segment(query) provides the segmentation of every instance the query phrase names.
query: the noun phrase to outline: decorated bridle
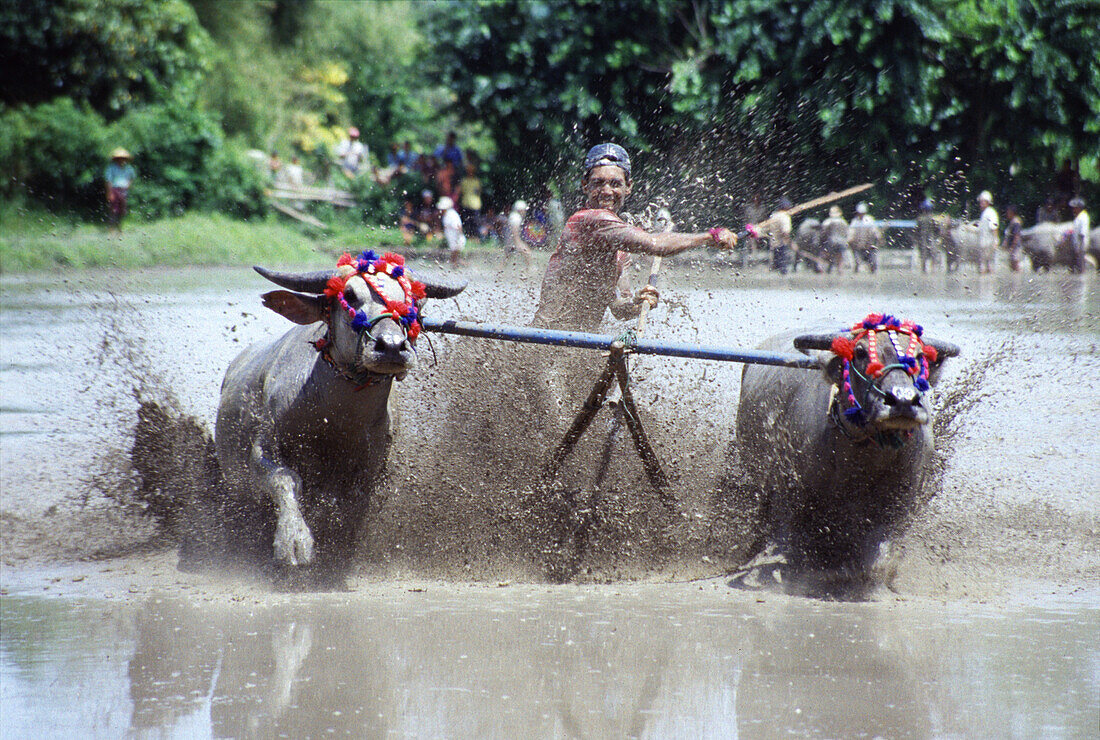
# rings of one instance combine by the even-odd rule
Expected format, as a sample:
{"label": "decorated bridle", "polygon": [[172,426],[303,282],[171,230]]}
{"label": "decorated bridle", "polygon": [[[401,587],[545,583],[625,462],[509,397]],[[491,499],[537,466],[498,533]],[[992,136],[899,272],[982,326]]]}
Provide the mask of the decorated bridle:
{"label": "decorated bridle", "polygon": [[[869,420],[864,408],[871,393],[876,393],[884,398],[888,395],[878,384],[893,369],[902,369],[912,377],[914,388],[923,393],[930,389],[928,377],[930,363],[936,362],[938,354],[935,347],[922,342],[923,327],[911,321],[899,319],[889,314],[872,313],[851,328],[851,337],[838,336],[832,340],[831,351],[842,359],[842,392],[846,395],[847,407],[842,413],[845,420],[857,426],[864,426]],[[877,336],[879,332],[886,332],[898,362],[886,365],[879,361]],[[862,373],[853,363],[855,347],[866,336],[870,361]],[[851,380],[852,372],[865,382],[862,405],[853,390]],[[899,335],[909,336],[903,353]],[[836,415],[835,402],[829,413]]]}
{"label": "decorated bridle", "polygon": [[[345,252],[337,262],[336,272],[328,281],[323,291],[326,297],[334,299],[350,319],[351,327],[360,334],[369,333],[380,320],[390,318],[402,328],[410,344],[414,344],[421,331],[420,316],[422,302],[426,296],[425,286],[419,281],[411,278],[406,274],[404,256],[388,252],[379,257],[371,250],[365,250],[356,258]],[[345,293],[348,281],[358,275],[387,309],[372,319],[363,308],[356,309],[348,303]],[[386,376],[375,373],[354,373],[338,364],[329,352],[330,339],[327,334],[312,343],[324,360],[347,379],[360,384],[360,388],[377,383]],[[403,290],[403,300],[395,301],[389,298],[377,280],[383,274],[393,279]]]}

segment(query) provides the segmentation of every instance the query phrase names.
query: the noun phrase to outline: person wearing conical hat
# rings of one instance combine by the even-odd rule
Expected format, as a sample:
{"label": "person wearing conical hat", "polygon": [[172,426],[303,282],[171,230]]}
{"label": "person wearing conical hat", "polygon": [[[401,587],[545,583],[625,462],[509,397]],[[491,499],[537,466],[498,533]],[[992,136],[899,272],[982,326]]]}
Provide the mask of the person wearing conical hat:
{"label": "person wearing conical hat", "polygon": [[121,220],[127,213],[128,192],[136,177],[135,171],[131,163],[133,156],[125,149],[120,147],[113,150],[110,155],[110,161],[104,172],[105,190],[109,228],[116,231],[120,229]]}

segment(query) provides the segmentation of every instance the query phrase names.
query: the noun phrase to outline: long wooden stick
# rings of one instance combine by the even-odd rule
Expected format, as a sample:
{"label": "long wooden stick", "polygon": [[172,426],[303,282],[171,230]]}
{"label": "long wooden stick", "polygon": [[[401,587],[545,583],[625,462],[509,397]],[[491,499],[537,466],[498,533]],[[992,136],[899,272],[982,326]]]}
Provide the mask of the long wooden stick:
{"label": "long wooden stick", "polygon": [[[874,185],[871,183],[865,183],[837,192],[832,192],[828,194],[796,205],[791,208],[786,210],[787,216],[792,216],[798,213],[848,197],[870,189]],[[769,218],[764,221],[750,225],[759,231],[772,224],[776,220],[773,218]]]}

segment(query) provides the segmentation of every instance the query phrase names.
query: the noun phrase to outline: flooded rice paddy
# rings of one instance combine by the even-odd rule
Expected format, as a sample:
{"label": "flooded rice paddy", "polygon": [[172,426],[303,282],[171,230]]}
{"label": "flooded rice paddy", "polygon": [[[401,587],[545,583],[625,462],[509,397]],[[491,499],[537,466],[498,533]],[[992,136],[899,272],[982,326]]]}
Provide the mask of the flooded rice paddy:
{"label": "flooded rice paddy", "polygon": [[[549,585],[524,525],[523,486],[569,421],[590,381],[549,394],[530,385],[547,356],[485,340],[438,337],[420,344],[421,365],[399,386],[401,417],[389,478],[376,499],[348,593],[276,594],[262,578],[246,573],[183,573],[151,520],[134,514],[128,460],[138,399],[156,399],[212,427],[222,373],[242,346],[285,331],[284,320],[259,306],[264,280],[239,269],[82,273],[0,281],[0,587],[0,735],[41,736],[676,737],[1083,737],[1095,732],[1100,684],[1100,464],[1095,420],[1100,412],[1100,289],[1095,275],[923,275],[897,269],[870,276],[771,275],[706,261],[668,265],[660,305],[647,332],[658,338],[747,347],[788,328],[840,327],[878,309],[915,319],[931,334],[962,346],[963,356],[947,363],[937,393],[950,417],[928,507],[897,542],[892,588],[857,604],[730,588],[727,573],[742,563],[737,522],[716,517],[712,499],[729,461],[741,366],[636,357],[631,369],[644,422],[674,482],[683,518],[669,525],[653,515],[643,473],[628,440],[616,440],[609,482],[586,502],[605,515],[569,585]],[[466,294],[428,306],[433,315],[524,324],[532,314],[539,280],[475,262]],[[565,485],[584,491],[609,428],[602,415],[563,473]]]}

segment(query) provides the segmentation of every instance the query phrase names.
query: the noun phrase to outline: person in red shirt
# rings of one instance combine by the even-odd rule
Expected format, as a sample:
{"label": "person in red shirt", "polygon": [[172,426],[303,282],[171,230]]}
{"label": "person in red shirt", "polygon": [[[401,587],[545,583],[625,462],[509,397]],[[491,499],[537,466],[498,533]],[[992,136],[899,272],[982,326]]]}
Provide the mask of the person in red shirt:
{"label": "person in red shirt", "polygon": [[631,252],[667,257],[693,248],[710,245],[732,250],[738,238],[731,230],[716,227],[701,233],[652,233],[628,224],[618,215],[632,189],[630,157],[620,145],[605,143],[593,147],[586,156],[581,187],[586,199],[586,206],[572,215],[565,225],[558,247],[551,257],[542,283],[540,300],[533,322],[535,327],[565,330],[596,331],[608,308],[616,318],[624,319],[638,315],[644,302],[656,306],[658,292],[648,285],[633,296],[623,273]]}

